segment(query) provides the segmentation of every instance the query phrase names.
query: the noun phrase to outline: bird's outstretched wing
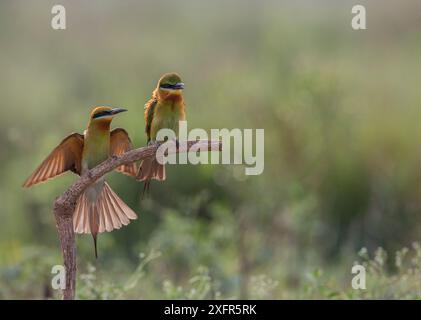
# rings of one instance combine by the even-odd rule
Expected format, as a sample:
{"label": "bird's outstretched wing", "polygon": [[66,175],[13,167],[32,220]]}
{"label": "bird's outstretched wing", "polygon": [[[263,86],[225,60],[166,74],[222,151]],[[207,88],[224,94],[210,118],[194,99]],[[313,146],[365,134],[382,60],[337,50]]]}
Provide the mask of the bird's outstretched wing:
{"label": "bird's outstretched wing", "polygon": [[156,98],[152,98],[145,104],[144,111],[145,127],[145,131],[147,135],[148,139],[148,144],[151,139],[150,134],[151,126],[154,114],[156,103],[157,105],[157,100]]}
{"label": "bird's outstretched wing", "polygon": [[[118,156],[123,154],[128,151],[133,149],[133,146],[128,134],[125,129],[119,128],[115,128],[117,129],[112,130],[110,136],[110,154]],[[137,166],[135,162],[130,164],[120,166],[116,169],[117,171],[130,176],[137,176]]]}
{"label": "bird's outstretched wing", "polygon": [[77,133],[72,133],[63,140],[50,154],[32,174],[25,182],[23,186],[28,187],[47,180],[70,170],[79,175],[81,171],[81,162],[84,140],[84,136]]}

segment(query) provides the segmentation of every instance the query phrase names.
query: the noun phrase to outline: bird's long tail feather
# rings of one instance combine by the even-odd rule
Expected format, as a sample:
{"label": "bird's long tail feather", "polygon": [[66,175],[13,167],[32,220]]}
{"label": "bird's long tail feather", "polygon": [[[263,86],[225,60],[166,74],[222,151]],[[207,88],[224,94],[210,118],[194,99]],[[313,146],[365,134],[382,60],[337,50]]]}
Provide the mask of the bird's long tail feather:
{"label": "bird's long tail feather", "polygon": [[77,233],[91,233],[94,239],[95,253],[97,258],[97,234],[103,232],[118,229],[125,225],[129,224],[131,219],[136,219],[137,217],[136,213],[129,208],[117,195],[105,181],[105,183],[101,193],[96,202],[92,204],[87,197],[85,192],[79,197],[73,217],[74,231]]}
{"label": "bird's long tail feather", "polygon": [[162,181],[166,179],[166,174],[164,165],[159,164],[155,157],[151,157],[142,161],[137,176],[137,180],[143,181],[148,180],[153,180],[151,179]]}
{"label": "bird's long tail feather", "polygon": [[144,181],[145,185],[144,186],[143,195],[149,191],[150,181],[155,180],[162,181],[166,179],[166,173],[165,166],[160,164],[155,157],[151,157],[142,161],[137,176],[137,180]]}

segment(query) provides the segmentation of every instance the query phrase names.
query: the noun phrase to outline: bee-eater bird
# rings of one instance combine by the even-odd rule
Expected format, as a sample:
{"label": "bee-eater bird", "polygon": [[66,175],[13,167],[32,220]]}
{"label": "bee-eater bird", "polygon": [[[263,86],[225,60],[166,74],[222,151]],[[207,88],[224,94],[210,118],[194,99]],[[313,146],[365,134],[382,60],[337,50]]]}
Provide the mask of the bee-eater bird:
{"label": "bee-eater bird", "polygon": [[[156,138],[158,131],[165,128],[173,130],[177,137],[179,132],[179,122],[186,119],[185,105],[182,92],[184,85],[179,75],[175,73],[169,73],[163,75],[158,82],[157,86],[153,92],[152,97],[145,105],[144,110],[145,130],[147,137],[148,145],[158,142]],[[150,181],[152,179],[163,181],[166,177],[165,169],[164,165],[159,164],[154,156],[145,160],[141,163],[137,177],[138,180],[145,181],[144,190],[148,190]]]}
{"label": "bee-eater bird", "polygon": [[[31,175],[22,186],[29,187],[59,175],[69,170],[79,175],[83,174],[113,155],[120,155],[132,149],[132,144],[127,132],[121,128],[116,128],[110,132],[110,125],[113,118],[116,114],[126,111],[126,109],[102,106],[92,109],[88,126],[83,135],[77,133],[73,133],[66,137],[51,153]],[[91,233],[94,240],[95,254],[97,258],[97,234],[106,231],[112,231],[130,223],[130,219],[136,219],[137,215],[118,197],[102,177],[86,189],[77,202],[73,218],[74,232],[79,233]],[[119,166],[116,170],[128,175],[136,176],[137,170],[136,164]]]}

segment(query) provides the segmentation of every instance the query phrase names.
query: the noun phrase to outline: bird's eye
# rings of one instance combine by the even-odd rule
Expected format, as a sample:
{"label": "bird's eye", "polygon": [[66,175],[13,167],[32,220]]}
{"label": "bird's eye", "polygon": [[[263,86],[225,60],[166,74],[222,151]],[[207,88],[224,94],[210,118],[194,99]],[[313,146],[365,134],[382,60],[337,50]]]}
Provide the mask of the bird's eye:
{"label": "bird's eye", "polygon": [[163,85],[162,83],[160,87],[162,88],[167,89],[173,88],[171,87],[174,86],[168,83],[164,83]]}

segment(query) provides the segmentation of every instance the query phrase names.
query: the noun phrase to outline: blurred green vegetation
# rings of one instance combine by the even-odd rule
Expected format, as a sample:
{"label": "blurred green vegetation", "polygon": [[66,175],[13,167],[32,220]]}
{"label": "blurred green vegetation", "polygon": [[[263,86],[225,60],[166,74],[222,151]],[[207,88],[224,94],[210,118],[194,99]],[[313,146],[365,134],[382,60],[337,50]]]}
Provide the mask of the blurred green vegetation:
{"label": "blurred green vegetation", "polygon": [[[261,176],[245,176],[243,166],[170,166],[166,183],[152,183],[150,198],[140,202],[141,184],[116,172],[106,176],[111,186],[139,215],[139,219],[118,231],[99,235],[99,259],[95,261],[91,236],[79,236],[77,242],[79,277],[77,294],[80,299],[145,298],[419,298],[420,253],[417,244],[421,228],[421,170],[420,127],[421,4],[418,0],[394,1],[358,1],[367,7],[367,31],[353,31],[350,26],[352,1],[251,1],[102,1],[61,1],[67,11],[67,31],[54,31],[50,26],[52,1],[7,1],[0,2],[0,87],[1,105],[0,130],[1,162],[0,201],[0,298],[56,298],[60,296],[50,288],[51,266],[62,263],[52,210],[52,201],[77,178],[70,173],[28,190],[21,189],[22,182],[63,137],[74,131],[83,132],[93,105],[125,106],[130,111],[114,120],[113,125],[127,128],[136,146],[145,145],[143,108],[161,73],[177,71],[185,82],[189,128],[265,128],[265,170]],[[361,248],[367,248],[360,257],[367,266],[367,290],[357,291],[351,288],[351,268]],[[411,256],[403,266],[394,253]],[[366,252],[376,252],[373,258],[367,257]]]}

